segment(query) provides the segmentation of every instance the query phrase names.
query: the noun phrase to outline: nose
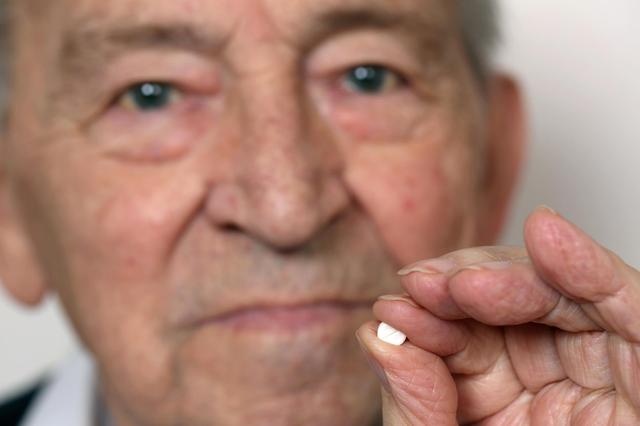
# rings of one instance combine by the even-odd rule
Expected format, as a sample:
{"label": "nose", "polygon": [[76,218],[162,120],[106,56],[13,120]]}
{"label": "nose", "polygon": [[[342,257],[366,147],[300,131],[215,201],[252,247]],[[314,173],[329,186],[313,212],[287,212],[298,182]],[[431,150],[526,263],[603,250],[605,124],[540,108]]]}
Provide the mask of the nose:
{"label": "nose", "polygon": [[290,250],[298,248],[310,242],[344,211],[349,203],[349,197],[340,177],[342,166],[339,151],[322,121],[295,87],[281,87],[277,89],[271,85],[266,91],[263,85],[246,91],[239,105],[235,126],[238,137],[232,177],[211,189],[207,203],[207,214],[217,226],[235,228],[279,250]]}

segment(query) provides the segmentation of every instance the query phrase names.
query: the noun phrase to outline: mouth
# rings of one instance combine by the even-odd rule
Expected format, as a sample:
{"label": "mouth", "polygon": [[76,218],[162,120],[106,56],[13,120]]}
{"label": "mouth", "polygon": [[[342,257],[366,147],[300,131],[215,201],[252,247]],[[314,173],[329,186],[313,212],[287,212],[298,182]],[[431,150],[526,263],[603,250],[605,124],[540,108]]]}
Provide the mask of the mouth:
{"label": "mouth", "polygon": [[236,331],[247,331],[294,332],[315,327],[326,326],[342,321],[357,313],[361,314],[371,309],[374,301],[321,301],[305,303],[268,305],[253,305],[235,309],[196,321],[193,325],[197,327],[208,326],[218,326],[232,329]]}

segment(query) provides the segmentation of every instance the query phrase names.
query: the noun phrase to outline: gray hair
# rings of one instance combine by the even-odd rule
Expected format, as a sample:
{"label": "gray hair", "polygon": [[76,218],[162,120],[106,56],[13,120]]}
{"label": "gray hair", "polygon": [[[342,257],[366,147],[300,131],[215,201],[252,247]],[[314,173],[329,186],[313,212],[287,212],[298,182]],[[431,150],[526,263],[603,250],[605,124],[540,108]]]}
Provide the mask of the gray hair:
{"label": "gray hair", "polygon": [[[491,56],[499,39],[498,11],[495,0],[456,0],[459,18],[465,45],[470,63],[475,73],[482,82],[491,66]],[[10,0],[0,0],[0,117],[4,111],[8,101],[10,87],[9,82],[9,51],[10,47],[9,38],[9,28]]]}
{"label": "gray hair", "polygon": [[9,0],[0,0],[0,129],[2,125],[2,118],[8,98],[9,82],[9,39]]}
{"label": "gray hair", "polygon": [[499,9],[495,0],[457,0],[458,15],[466,51],[472,68],[479,80],[483,81],[493,66],[492,62],[494,53],[500,40],[499,13]]}

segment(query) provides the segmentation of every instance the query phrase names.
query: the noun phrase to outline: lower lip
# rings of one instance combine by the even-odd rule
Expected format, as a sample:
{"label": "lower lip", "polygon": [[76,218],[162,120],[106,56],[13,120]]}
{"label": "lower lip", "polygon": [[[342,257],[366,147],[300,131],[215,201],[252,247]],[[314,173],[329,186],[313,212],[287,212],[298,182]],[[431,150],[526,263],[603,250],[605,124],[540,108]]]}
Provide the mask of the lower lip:
{"label": "lower lip", "polygon": [[245,309],[208,320],[202,323],[207,324],[215,324],[239,330],[248,330],[282,332],[293,332],[320,326],[326,326],[344,319],[358,312],[362,313],[366,310],[371,309],[372,303],[355,303],[351,304],[339,303],[317,303],[308,305],[294,306],[259,307]]}

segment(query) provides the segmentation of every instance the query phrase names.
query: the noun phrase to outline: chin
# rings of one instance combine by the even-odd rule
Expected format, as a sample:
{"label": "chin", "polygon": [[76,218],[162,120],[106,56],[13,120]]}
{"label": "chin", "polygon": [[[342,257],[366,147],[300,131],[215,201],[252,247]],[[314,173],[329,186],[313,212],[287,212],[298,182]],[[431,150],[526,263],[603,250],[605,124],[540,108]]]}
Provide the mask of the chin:
{"label": "chin", "polygon": [[[172,426],[186,424],[196,426],[215,425],[324,426],[366,426],[374,423],[380,410],[379,387],[377,380],[370,371],[355,338],[355,332],[358,326],[370,318],[370,312],[365,310],[325,321],[309,321],[303,326],[262,325],[258,327],[234,324],[203,324],[180,338],[159,375],[172,378],[163,381],[163,389],[154,389],[155,395],[135,395],[150,386],[138,386],[138,392],[131,388],[123,389],[119,400],[128,406],[121,412],[129,412],[136,415],[126,416],[117,424]],[[127,417],[137,419],[131,422],[126,421]]]}

